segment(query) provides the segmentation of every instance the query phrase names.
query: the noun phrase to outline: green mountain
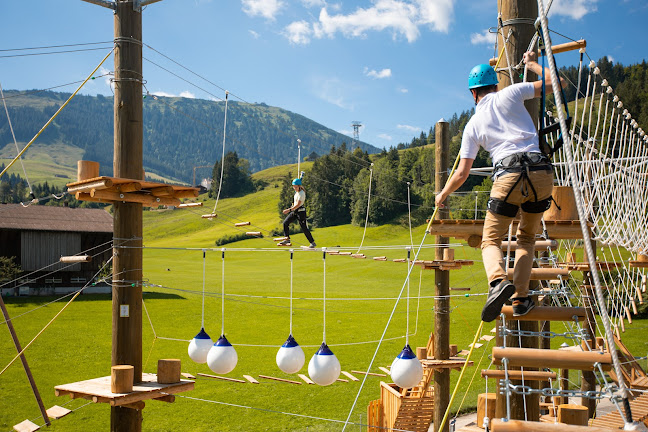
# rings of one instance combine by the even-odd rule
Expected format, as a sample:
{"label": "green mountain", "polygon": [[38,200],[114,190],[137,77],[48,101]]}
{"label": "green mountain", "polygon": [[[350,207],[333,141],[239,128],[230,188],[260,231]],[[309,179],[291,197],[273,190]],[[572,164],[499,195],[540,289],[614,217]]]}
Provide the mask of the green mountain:
{"label": "green mountain", "polygon": [[[199,99],[148,97],[144,99],[144,168],[147,173],[186,182],[192,182],[193,167],[209,166],[199,173],[209,175],[215,162],[220,159],[222,150],[225,103]],[[276,107],[266,105],[230,101],[227,109],[226,151],[236,151],[239,157],[247,159],[253,172],[274,166],[294,162],[297,158],[297,138],[302,140],[302,158],[314,152],[320,155],[328,153],[332,146],[350,145],[350,138],[298,114]],[[102,175],[112,175],[113,145],[113,101],[112,97],[77,95],[40,136],[26,154],[26,160],[49,160],[53,168],[65,166],[75,170],[76,159],[99,161]],[[21,149],[34,136],[64,102],[69,97],[69,93],[4,91],[14,133]],[[16,150],[6,115],[0,115],[0,160],[5,163],[16,155]],[[379,152],[378,148],[360,141],[357,146],[370,153]]]}

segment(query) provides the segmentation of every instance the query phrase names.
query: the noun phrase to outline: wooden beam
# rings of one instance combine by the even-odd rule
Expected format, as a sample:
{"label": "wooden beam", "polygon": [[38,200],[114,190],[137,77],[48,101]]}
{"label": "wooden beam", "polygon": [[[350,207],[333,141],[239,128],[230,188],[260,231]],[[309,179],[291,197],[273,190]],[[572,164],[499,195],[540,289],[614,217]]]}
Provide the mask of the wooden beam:
{"label": "wooden beam", "polygon": [[367,375],[380,377],[384,377],[386,376],[385,374],[368,372],[362,371],[352,370],[351,372],[353,373]]}
{"label": "wooden beam", "polygon": [[[568,269],[558,268],[532,268],[530,280],[547,280],[558,279],[558,276],[567,277],[570,272]],[[507,275],[508,279],[512,281],[514,273],[514,269],[509,269]]]}
{"label": "wooden beam", "polygon": [[315,384],[309,377],[304,374],[298,374],[298,376],[308,384],[314,385]]}
{"label": "wooden beam", "polygon": [[[480,243],[483,230],[484,220],[450,220],[436,220],[431,223],[429,234],[460,238],[470,240],[471,245]],[[580,221],[568,221],[545,221],[549,237],[553,239],[582,239],[582,233],[580,225]],[[519,221],[514,219],[513,226],[513,230],[516,231],[518,227]],[[588,226],[593,226],[589,222]]]}
{"label": "wooden beam", "polygon": [[91,262],[92,260],[92,256],[86,255],[78,255],[74,256],[61,256],[60,258],[60,262],[63,263],[84,263]]}
{"label": "wooden beam", "polygon": [[574,316],[579,321],[586,319],[586,308],[570,307],[555,307],[537,306],[532,309],[524,316],[513,316],[513,310],[512,306],[503,306],[502,311],[508,320],[531,321],[574,321]]}
{"label": "wooden beam", "polygon": [[[574,50],[578,50],[587,46],[586,40],[582,39],[575,41],[556,45],[552,45],[552,50],[553,54],[556,54]],[[492,58],[488,61],[491,66],[495,66],[497,62],[497,58]],[[542,54],[540,50],[539,49],[537,53],[540,57]]]}
{"label": "wooden beam", "polygon": [[253,377],[249,375],[243,375],[243,377],[251,383],[255,384],[259,384],[259,381],[257,380]]}
{"label": "wooden beam", "polygon": [[[535,250],[537,251],[550,249],[554,250],[558,248],[558,242],[555,240],[537,240],[535,243]],[[501,247],[504,251],[508,249],[510,242],[510,249],[515,250],[518,246],[517,241],[511,241],[505,240],[501,242]]]}
{"label": "wooden beam", "polygon": [[495,347],[492,351],[493,364],[501,365],[504,358],[508,359],[509,366],[554,368],[580,370],[594,370],[594,364],[599,362],[604,371],[611,370],[611,355],[608,353],[603,353],[599,351],[577,352],[573,351],[543,350],[528,348],[503,348]]}
{"label": "wooden beam", "polygon": [[494,432],[611,432],[613,429],[602,427],[568,425],[560,423],[550,423],[516,420],[511,420],[504,422],[498,419],[493,419],[491,422],[491,430]]}
{"label": "wooden beam", "polygon": [[[507,375],[511,379],[523,379],[526,381],[545,381],[549,379],[555,380],[557,375],[555,372],[537,371],[531,371],[509,370]],[[505,379],[506,375],[504,370],[481,370],[481,378],[494,379]]]}
{"label": "wooden beam", "polygon": [[68,187],[68,193],[72,194],[78,192],[89,192],[93,189],[107,189],[113,186],[113,183],[111,179],[102,179],[89,183],[87,183],[72,187]]}
{"label": "wooden beam", "polygon": [[115,191],[123,193],[134,192],[140,191],[142,188],[142,184],[139,182],[131,182],[127,183],[123,183],[116,186]]}
{"label": "wooden beam", "polygon": [[195,198],[199,196],[199,190],[197,189],[188,189],[186,190],[174,190],[172,194],[173,197],[176,198],[180,199],[187,198]]}
{"label": "wooden beam", "polygon": [[246,381],[238,379],[220,376],[208,374],[201,373],[197,373],[198,376],[217,379],[232,382],[242,383],[246,383]]}
{"label": "wooden beam", "polygon": [[183,203],[178,206],[180,208],[201,207],[203,206],[203,202],[191,202],[189,203]]}
{"label": "wooden beam", "polygon": [[138,203],[148,207],[162,205],[170,205],[177,206],[181,204],[180,199],[168,197],[159,197],[138,193],[124,193],[112,192],[105,190],[99,190],[93,189],[90,193],[91,198],[100,199],[103,201],[115,202]]}
{"label": "wooden beam", "polygon": [[259,375],[260,379],[261,378],[283,382],[292,384],[301,385],[302,383],[298,381],[291,380],[275,377],[264,375]]}
{"label": "wooden beam", "polygon": [[[235,223],[234,226],[237,227],[246,226],[251,224],[248,220],[247,222],[243,222]],[[282,240],[277,240],[280,241]]]}

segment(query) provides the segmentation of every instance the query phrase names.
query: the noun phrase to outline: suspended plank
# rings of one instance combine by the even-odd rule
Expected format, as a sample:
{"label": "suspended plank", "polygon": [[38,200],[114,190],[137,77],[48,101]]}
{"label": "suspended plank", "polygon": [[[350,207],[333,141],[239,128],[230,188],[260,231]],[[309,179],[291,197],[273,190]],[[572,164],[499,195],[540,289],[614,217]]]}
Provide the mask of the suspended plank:
{"label": "suspended plank", "polygon": [[18,424],[13,426],[13,429],[18,432],[34,432],[40,429],[40,426],[37,425],[29,420],[24,420],[24,421]]}
{"label": "suspended plank", "polygon": [[341,373],[349,378],[350,380],[355,381],[359,381],[359,379],[353,375],[348,372],[344,371],[341,371]]}
{"label": "suspended plank", "polygon": [[258,381],[253,377],[249,375],[243,375],[243,377],[251,383],[255,384],[259,384],[259,381]]}
{"label": "suspended plank", "polygon": [[304,374],[298,374],[298,376],[308,384],[314,385],[315,384],[309,377]]}
{"label": "suspended plank", "polygon": [[218,215],[214,213],[212,214],[206,214],[201,216],[201,218],[212,219],[217,218]]}
{"label": "suspended plank", "polygon": [[262,235],[262,233],[258,231],[249,231],[251,232],[246,232],[247,237],[248,236],[255,237],[261,237]]}
{"label": "suspended plank", "polygon": [[234,226],[237,227],[247,226],[251,224],[248,220],[247,222],[243,222],[235,223]]}
{"label": "suspended plank", "polygon": [[185,208],[198,207],[202,207],[204,203],[200,202],[192,202],[190,203],[183,203],[178,206],[180,208]]}
{"label": "suspended plank", "polygon": [[226,377],[215,375],[201,373],[197,373],[198,376],[222,380],[232,382],[242,383],[246,383],[246,381],[238,379],[227,377]]}
{"label": "suspended plank", "polygon": [[51,419],[58,419],[63,417],[67,415],[72,412],[72,411],[66,408],[56,405],[54,405],[46,411],[47,416]]}
{"label": "suspended plank", "polygon": [[264,375],[259,375],[260,379],[261,378],[283,382],[292,384],[301,385],[302,383],[298,381],[295,381],[281,378]]}
{"label": "suspended plank", "polygon": [[77,255],[73,256],[61,256],[60,258],[60,262],[63,263],[84,263],[91,262],[92,260],[92,256],[86,255]]}

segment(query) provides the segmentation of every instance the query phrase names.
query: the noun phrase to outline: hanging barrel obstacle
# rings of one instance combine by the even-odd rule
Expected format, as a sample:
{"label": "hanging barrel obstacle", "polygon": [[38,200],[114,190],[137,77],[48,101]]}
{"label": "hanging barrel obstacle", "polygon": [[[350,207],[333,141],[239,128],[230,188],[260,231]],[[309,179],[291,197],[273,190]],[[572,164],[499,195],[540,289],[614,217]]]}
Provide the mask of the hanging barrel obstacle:
{"label": "hanging barrel obstacle", "polygon": [[235,223],[234,226],[237,227],[247,226],[251,224],[251,222],[247,221],[248,222],[243,222]]}

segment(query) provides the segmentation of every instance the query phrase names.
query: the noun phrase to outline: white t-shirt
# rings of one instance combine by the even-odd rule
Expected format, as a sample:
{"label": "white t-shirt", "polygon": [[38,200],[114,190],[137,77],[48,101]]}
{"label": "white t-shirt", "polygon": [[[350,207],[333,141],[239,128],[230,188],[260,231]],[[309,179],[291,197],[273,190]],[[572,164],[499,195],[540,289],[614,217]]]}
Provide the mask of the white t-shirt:
{"label": "white t-shirt", "polygon": [[540,152],[536,127],[524,104],[524,100],[534,98],[534,83],[519,83],[507,87],[502,90],[485,95],[476,106],[475,113],[464,128],[460,153],[461,158],[475,159],[480,146],[490,153],[494,164],[506,157],[518,152]]}
{"label": "white t-shirt", "polygon": [[300,202],[301,202],[300,206],[303,206],[305,202],[305,191],[302,189],[301,189],[294,194],[293,207],[297,205],[299,201]]}

